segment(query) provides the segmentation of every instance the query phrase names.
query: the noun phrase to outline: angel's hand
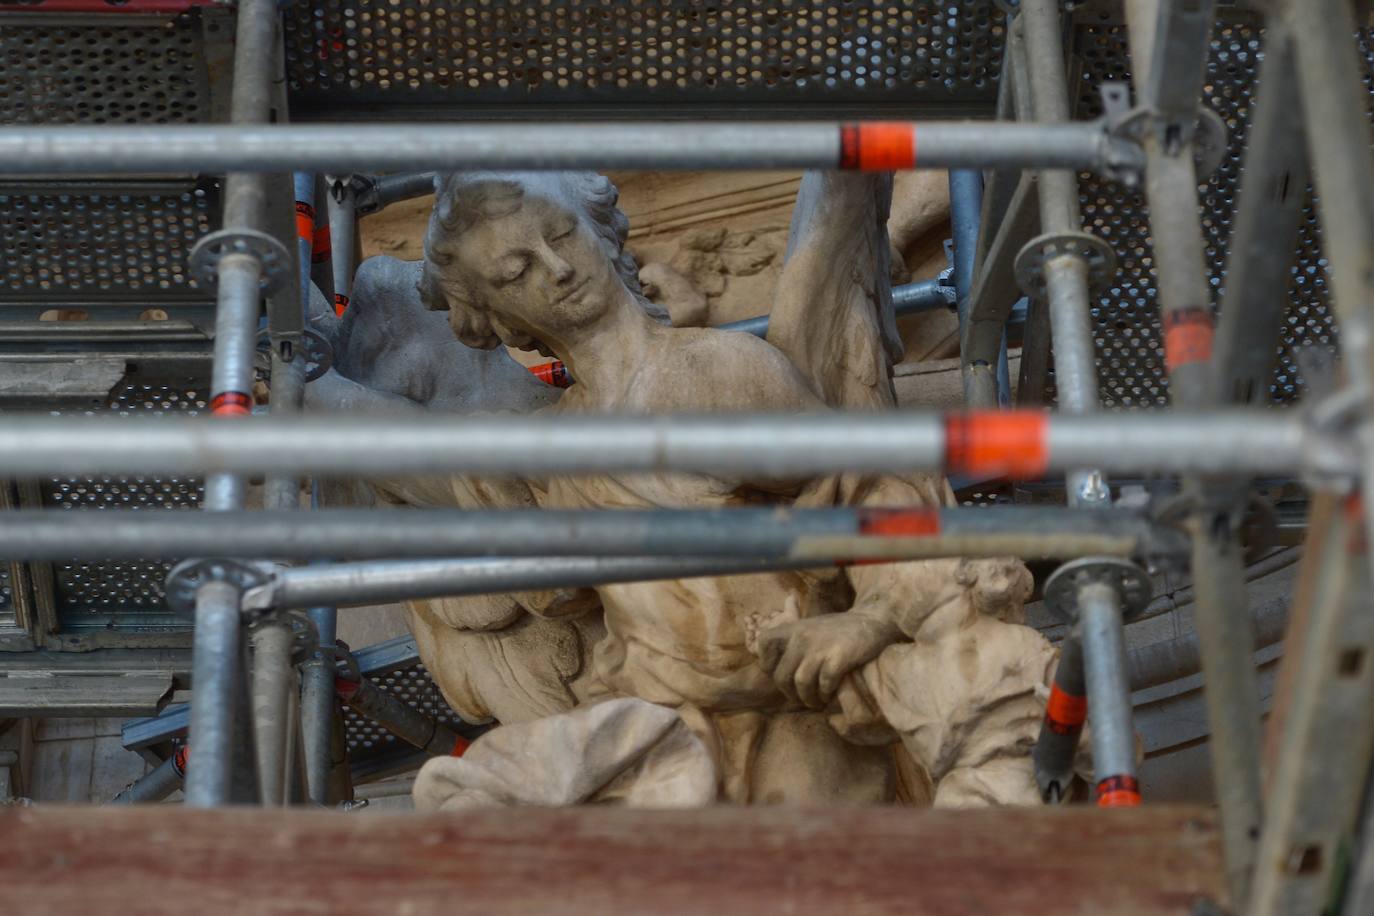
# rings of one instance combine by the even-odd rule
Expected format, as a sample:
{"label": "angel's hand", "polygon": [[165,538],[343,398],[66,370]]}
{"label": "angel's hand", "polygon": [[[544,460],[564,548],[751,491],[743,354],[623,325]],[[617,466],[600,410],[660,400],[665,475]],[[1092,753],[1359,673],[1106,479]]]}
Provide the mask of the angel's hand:
{"label": "angel's hand", "polygon": [[854,613],[841,613],[786,623],[765,630],[758,638],[759,656],[763,667],[771,673],[780,690],[808,707],[822,709],[828,704],[845,675],[877,656],[885,648],[902,637],[895,624],[882,619]]}

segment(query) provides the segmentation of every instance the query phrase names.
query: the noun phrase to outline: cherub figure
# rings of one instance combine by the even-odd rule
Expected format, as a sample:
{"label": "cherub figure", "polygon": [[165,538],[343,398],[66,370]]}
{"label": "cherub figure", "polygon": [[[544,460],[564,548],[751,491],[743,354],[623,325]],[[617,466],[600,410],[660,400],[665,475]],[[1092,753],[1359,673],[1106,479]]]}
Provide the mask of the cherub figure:
{"label": "cherub figure", "polygon": [[[712,757],[723,799],[738,802],[882,801],[893,797],[894,773],[889,744],[898,736],[941,800],[941,782],[957,771],[971,789],[944,793],[949,804],[1035,801],[1028,749],[1020,730],[1004,735],[985,726],[1013,704],[1019,712],[1044,687],[1050,648],[1037,633],[1015,622],[1029,576],[1018,562],[946,560],[597,587],[606,633],[592,652],[593,695],[629,697],[677,710]],[[586,173],[474,173],[443,178],[428,233],[422,295],[431,308],[446,309],[457,338],[470,347],[539,349],[564,361],[577,383],[550,410],[557,413],[790,412],[895,407],[890,368],[898,347],[887,281],[889,177],[812,172],[803,183],[766,342],[740,332],[672,327],[646,309],[623,243],[627,227],[609,180]],[[843,475],[816,479],[727,479],[697,475],[659,474],[557,478],[530,485],[538,505],[556,508],[708,507],[750,504],[911,506],[948,504],[953,495],[940,477]],[[434,760],[425,771],[460,785],[463,761]],[[835,723],[866,743],[849,742],[827,723],[827,709],[837,703]],[[995,763],[995,778],[978,780],[964,771]],[[942,723],[942,736],[929,741],[927,721]],[[759,623],[781,608],[791,620]]]}

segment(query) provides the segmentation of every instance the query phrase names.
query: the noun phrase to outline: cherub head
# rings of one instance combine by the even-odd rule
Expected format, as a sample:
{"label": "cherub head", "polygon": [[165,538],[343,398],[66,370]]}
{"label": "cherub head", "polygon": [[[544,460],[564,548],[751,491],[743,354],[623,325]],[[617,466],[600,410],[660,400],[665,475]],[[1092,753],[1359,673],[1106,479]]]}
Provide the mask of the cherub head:
{"label": "cherub head", "polygon": [[633,258],[623,249],[630,224],[616,205],[618,194],[606,177],[591,172],[456,173],[441,178],[425,242],[426,262],[421,281],[421,297],[429,308],[450,311],[450,323],[457,337],[468,346],[489,349],[503,343],[521,349],[537,349],[552,356],[554,345],[593,325],[611,309],[633,304],[655,319],[667,321],[667,314],[642,295]]}

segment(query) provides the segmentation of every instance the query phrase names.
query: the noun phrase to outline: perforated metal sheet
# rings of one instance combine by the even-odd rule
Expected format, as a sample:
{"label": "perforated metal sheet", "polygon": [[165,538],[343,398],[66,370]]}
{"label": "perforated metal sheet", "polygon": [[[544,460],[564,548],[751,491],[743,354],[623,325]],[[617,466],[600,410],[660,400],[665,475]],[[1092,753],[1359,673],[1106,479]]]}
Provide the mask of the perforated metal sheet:
{"label": "perforated metal sheet", "polygon": [[[417,663],[382,675],[373,675],[372,680],[380,689],[398,696],[401,700],[430,717],[457,728],[462,727],[462,722],[448,705],[434,684],[423,664]],[[414,748],[374,722],[345,707],[344,722],[350,756],[354,763],[388,755],[397,751],[412,751]]]}
{"label": "perforated metal sheet", "polygon": [[[190,621],[167,610],[162,585],[172,561],[87,562],[53,564],[55,608],[63,631],[90,627],[188,629]],[[55,510],[143,509],[148,508],[189,509],[197,507],[204,492],[199,478],[104,477],[100,478],[54,478],[40,484],[43,507]],[[113,393],[105,410],[122,416],[183,414],[194,416],[206,408],[205,391],[192,379],[163,384],[123,383]]]}
{"label": "perforated metal sheet", "polygon": [[210,120],[210,97],[200,23],[195,17],[168,19],[123,14],[70,16],[6,12],[0,34],[0,124],[74,123],[101,124],[184,123]]}
{"label": "perforated metal sheet", "polygon": [[293,116],[310,115],[312,109],[376,105],[370,114],[395,114],[394,106],[509,106],[513,104],[712,105],[890,103],[913,107],[955,102],[992,102],[1003,41],[1003,15],[991,0],[929,4],[847,0],[746,0],[734,3],[708,3],[701,0],[649,3],[634,0],[473,0],[455,5],[434,0],[324,0],[286,7],[286,41]]}
{"label": "perforated metal sheet", "polygon": [[5,318],[33,318],[54,304],[88,306],[97,311],[118,305],[128,310],[165,304],[209,302],[209,296],[198,289],[187,268],[190,252],[197,240],[211,229],[217,206],[217,187],[210,183],[170,182],[76,183],[63,187],[16,183],[0,184],[0,248],[6,256],[0,269],[0,303]]}
{"label": "perforated metal sheet", "polygon": [[[1119,281],[1099,299],[1093,311],[1101,398],[1108,407],[1166,406],[1168,398],[1146,206],[1142,194],[1084,173],[1080,178],[1083,225],[1111,244],[1119,259]],[[1219,170],[1200,187],[1213,309],[1217,308],[1229,251],[1231,220],[1237,198],[1252,92],[1262,52],[1260,27],[1249,20],[1237,20],[1214,28],[1204,92],[1206,100],[1227,123],[1230,134],[1229,151]],[[1316,211],[1308,202],[1289,292],[1290,302],[1270,391],[1274,403],[1287,403],[1300,397],[1302,386],[1295,353],[1306,345],[1332,346],[1337,334],[1328,303],[1326,265],[1321,253]],[[1076,29],[1076,49],[1084,66],[1078,92],[1079,116],[1093,117],[1100,113],[1099,87],[1104,80],[1129,81],[1130,72],[1125,26],[1103,14]],[[1368,60],[1369,34],[1364,35]]]}

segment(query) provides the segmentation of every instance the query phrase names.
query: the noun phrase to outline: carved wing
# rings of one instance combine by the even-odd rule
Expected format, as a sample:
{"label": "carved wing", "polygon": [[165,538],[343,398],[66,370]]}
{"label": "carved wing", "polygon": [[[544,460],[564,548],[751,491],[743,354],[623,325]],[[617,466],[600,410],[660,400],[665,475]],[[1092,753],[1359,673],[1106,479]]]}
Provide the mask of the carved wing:
{"label": "carved wing", "polygon": [[857,409],[882,409],[896,406],[890,367],[903,353],[896,327],[889,277],[890,251],[886,227],[892,191],[891,173],[812,171],[805,174],[794,210],[786,256],[770,318],[767,340],[788,355],[830,407]]}

